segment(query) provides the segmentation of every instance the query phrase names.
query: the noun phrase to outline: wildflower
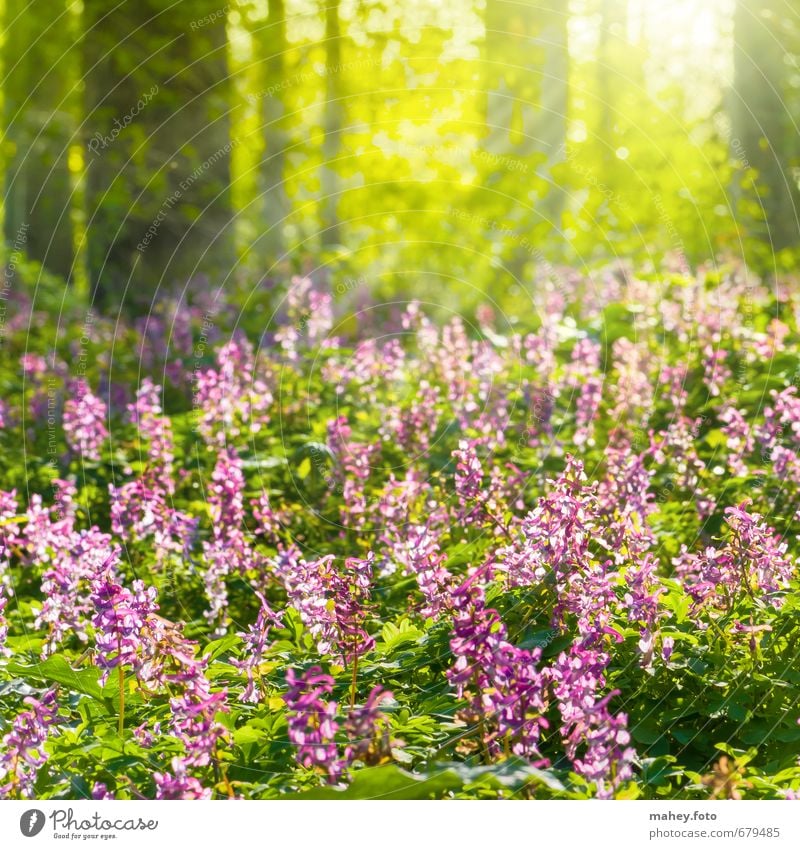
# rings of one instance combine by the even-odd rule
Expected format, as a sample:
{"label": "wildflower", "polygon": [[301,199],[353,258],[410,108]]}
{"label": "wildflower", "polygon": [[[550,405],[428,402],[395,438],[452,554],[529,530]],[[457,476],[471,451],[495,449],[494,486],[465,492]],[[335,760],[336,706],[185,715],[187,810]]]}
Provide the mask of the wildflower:
{"label": "wildflower", "polygon": [[182,757],[176,756],[171,759],[172,772],[154,773],[154,779],[156,787],[156,799],[181,800],[210,799],[213,791],[209,788],[205,788],[199,780],[188,775],[187,765]]}
{"label": "wildflower", "polygon": [[219,741],[227,737],[227,729],[215,718],[218,712],[227,712],[227,690],[212,692],[210,683],[205,673],[208,658],[200,659],[177,654],[172,655],[178,669],[169,673],[165,677],[171,688],[180,690],[181,694],[170,699],[171,719],[171,728],[175,736],[183,743],[186,754],[182,762],[188,766],[206,766],[215,758]]}
{"label": "wildflower", "polygon": [[44,746],[52,727],[57,721],[58,708],[54,688],[46,692],[40,700],[30,697],[25,698],[24,702],[30,709],[20,712],[13,721],[11,730],[3,737],[3,751],[0,755],[0,783],[0,797],[5,798],[16,796],[23,798],[32,798],[34,794],[34,786],[39,770],[48,759]]}
{"label": "wildflower", "polygon": [[618,691],[600,697],[599,692],[605,683],[604,670],[609,660],[608,654],[575,643],[568,653],[561,652],[550,673],[562,720],[560,731],[565,744],[566,753],[578,773],[596,784],[598,798],[610,798],[618,785],[632,777],[635,752],[629,745],[630,741],[625,713],[614,716],[608,711],[608,703]]}
{"label": "wildflower", "polygon": [[105,421],[107,413],[105,403],[90,391],[85,380],[81,378],[72,382],[69,386],[71,393],[64,406],[63,426],[69,448],[85,460],[100,460],[100,449],[108,436]]}
{"label": "wildflower", "polygon": [[132,593],[105,575],[98,578],[93,585],[92,598],[96,611],[93,621],[97,651],[94,662],[103,670],[102,681],[106,681],[111,669],[126,666],[137,672],[141,666],[143,654],[146,650],[143,643],[146,639],[146,619],[158,609],[155,600],[158,591],[153,587],[146,588],[142,581],[134,581]]}
{"label": "wildflower", "polygon": [[116,798],[113,792],[109,791],[107,785],[102,782],[95,782],[90,793],[93,800],[111,800]]}
{"label": "wildflower", "polygon": [[393,742],[390,738],[388,722],[380,709],[381,703],[393,700],[393,694],[376,685],[363,705],[351,708],[343,725],[343,729],[349,742],[345,750],[344,759],[346,763],[351,764],[355,761],[360,761],[369,766],[380,764],[390,759]]}
{"label": "wildflower", "polygon": [[336,702],[326,701],[320,697],[330,694],[333,688],[333,678],[323,673],[317,665],[298,676],[291,668],[287,673],[288,691],[284,696],[288,711],[288,741],[296,747],[296,759],[301,766],[322,771],[333,782],[341,776],[342,767],[334,737],[339,727],[336,719],[337,707]]}
{"label": "wildflower", "polygon": [[469,695],[469,709],[464,715],[469,720],[475,718],[485,747],[490,754],[498,754],[506,744],[516,754],[539,760],[538,745],[542,729],[548,726],[544,715],[547,708],[546,681],[535,669],[541,654],[539,649],[530,652],[516,648],[507,641],[505,628],[496,610],[486,608],[483,591],[473,577],[453,593],[453,633],[450,644],[455,661],[446,675],[460,698]]}
{"label": "wildflower", "polygon": [[246,673],[247,679],[247,684],[240,697],[241,701],[257,703],[263,696],[258,670],[263,661],[263,657],[271,628],[282,624],[282,618],[273,611],[262,594],[255,592],[260,604],[259,612],[255,623],[245,632],[238,633],[244,643],[244,659],[230,661],[235,667]]}

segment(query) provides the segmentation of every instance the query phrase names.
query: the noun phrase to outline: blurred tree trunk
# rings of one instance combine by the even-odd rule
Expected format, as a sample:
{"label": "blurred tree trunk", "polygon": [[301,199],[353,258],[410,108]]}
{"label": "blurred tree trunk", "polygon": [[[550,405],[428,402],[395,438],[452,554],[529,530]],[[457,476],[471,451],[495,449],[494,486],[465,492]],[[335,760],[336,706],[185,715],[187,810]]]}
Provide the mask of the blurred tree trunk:
{"label": "blurred tree trunk", "polygon": [[614,152],[616,145],[614,141],[614,103],[619,104],[620,85],[630,85],[630,79],[621,78],[622,53],[626,50],[627,0],[601,0],[601,19],[598,52],[597,81],[600,117],[597,131],[604,159],[609,163],[613,163],[616,159]]}
{"label": "blurred tree trunk", "polygon": [[798,243],[800,206],[796,178],[790,167],[795,131],[784,101],[785,55],[780,23],[786,12],[783,0],[738,0],[734,20],[734,92],[732,112],[732,154],[743,164],[756,169],[766,224],[765,238],[778,250]]}
{"label": "blurred tree trunk", "polygon": [[340,228],[338,216],[338,200],[339,182],[336,162],[341,146],[341,136],[343,121],[341,81],[342,72],[341,61],[341,35],[339,13],[339,0],[325,0],[326,74],[323,158],[321,179],[322,197],[322,247],[330,247],[340,243]]}
{"label": "blurred tree trunk", "polygon": [[263,255],[268,267],[279,261],[286,249],[283,233],[284,221],[289,212],[290,207],[285,187],[285,163],[289,137],[286,127],[286,111],[281,86],[286,80],[286,52],[288,48],[286,36],[286,17],[284,0],[269,0],[269,11],[266,25],[260,30],[261,36],[258,40],[264,55],[261,103],[261,117],[264,134],[264,156],[259,175],[259,190],[262,206],[264,231],[260,237],[262,247],[259,253]]}
{"label": "blurred tree trunk", "polygon": [[35,10],[25,0],[6,0],[3,49],[4,81],[5,214],[4,233],[6,242],[18,249],[24,249],[30,258],[40,261],[48,270],[68,279],[72,271],[73,249],[71,214],[71,183],[68,165],[70,140],[75,127],[70,108],[70,90],[77,80],[76,56],[70,49],[73,43],[73,18],[63,0],[38,0]]}
{"label": "blurred tree trunk", "polygon": [[111,6],[104,0],[84,0],[85,140],[87,147],[87,227],[90,282],[99,301],[107,306],[127,301],[129,307],[140,308],[149,303],[157,292],[202,273],[221,283],[234,261],[230,199],[230,162],[232,146],[228,116],[230,93],[227,58],[226,9],[216,0],[127,0]]}
{"label": "blurred tree trunk", "polygon": [[[519,196],[520,181],[526,178],[508,164],[512,158],[524,160],[525,173],[535,172],[547,188],[521,194],[524,200],[534,206],[533,216],[522,204],[510,213],[512,224],[521,236],[526,236],[538,222],[545,220],[558,229],[565,198],[563,190],[552,180],[551,169],[564,160],[569,96],[568,12],[565,4],[552,0],[517,2],[509,0],[487,0],[485,16],[486,31],[484,84],[486,91],[486,148],[501,164],[486,176],[486,185],[507,192],[512,196]],[[510,265],[512,271],[518,278],[531,255],[520,244],[518,238]]]}

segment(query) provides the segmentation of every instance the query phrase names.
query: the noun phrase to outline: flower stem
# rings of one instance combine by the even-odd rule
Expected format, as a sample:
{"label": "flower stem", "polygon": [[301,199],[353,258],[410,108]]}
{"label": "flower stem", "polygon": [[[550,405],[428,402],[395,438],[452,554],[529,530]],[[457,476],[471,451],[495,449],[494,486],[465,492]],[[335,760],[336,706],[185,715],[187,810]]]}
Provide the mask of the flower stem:
{"label": "flower stem", "polygon": [[358,655],[354,653],[353,668],[352,674],[350,707],[352,708],[355,706],[356,698],[356,685],[357,681],[358,659]]}
{"label": "flower stem", "polygon": [[124,721],[125,697],[124,692],[124,672],[121,663],[118,667],[119,689],[119,706],[118,729],[119,736],[123,737]]}

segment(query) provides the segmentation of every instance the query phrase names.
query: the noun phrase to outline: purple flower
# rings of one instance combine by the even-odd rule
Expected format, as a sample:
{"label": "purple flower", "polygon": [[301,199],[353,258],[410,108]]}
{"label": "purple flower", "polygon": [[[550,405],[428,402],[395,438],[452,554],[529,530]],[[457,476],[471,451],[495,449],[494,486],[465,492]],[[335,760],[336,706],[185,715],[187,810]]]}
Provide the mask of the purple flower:
{"label": "purple flower", "polygon": [[388,722],[380,709],[381,703],[393,700],[393,693],[384,690],[381,686],[375,686],[364,705],[353,707],[349,711],[343,727],[349,742],[345,750],[344,759],[349,765],[358,760],[368,766],[375,765],[390,759],[392,743],[390,738]]}
{"label": "purple flower", "polygon": [[272,394],[266,382],[258,375],[252,345],[245,339],[236,338],[221,347],[217,354],[217,368],[195,373],[196,384],[194,396],[198,417],[198,430],[208,442],[222,445],[244,432],[257,432],[268,420],[268,412],[273,402]]}
{"label": "purple flower", "polygon": [[208,490],[207,501],[212,524],[210,540],[203,541],[203,549],[206,565],[203,577],[210,606],[204,615],[212,623],[216,625],[215,634],[219,636],[226,632],[227,592],[226,579],[231,574],[243,574],[261,561],[244,534],[244,500],[245,480],[242,463],[234,448],[220,450]]}
{"label": "purple flower", "polygon": [[166,772],[162,773],[158,772],[154,773],[154,779],[156,786],[156,799],[173,800],[185,800],[210,799],[212,795],[211,789],[203,786],[199,780],[188,775],[187,765],[181,757],[177,756],[171,760],[172,774]]}
{"label": "purple flower", "polygon": [[630,736],[627,730],[627,717],[623,714],[613,715],[608,712],[608,703],[617,691],[600,697],[599,692],[605,684],[604,672],[609,660],[609,656],[594,649],[573,645],[568,653],[562,653],[549,673],[562,718],[561,732],[566,752],[577,772],[596,784],[598,798],[610,798],[619,784],[631,779],[633,775],[632,766],[636,756],[635,750],[629,746]]}
{"label": "purple flower", "polygon": [[19,713],[13,721],[11,730],[3,737],[3,751],[0,755],[0,782],[4,782],[0,787],[0,797],[5,798],[16,796],[20,798],[32,798],[34,794],[34,785],[39,770],[48,758],[44,748],[51,726],[56,725],[58,708],[54,689],[47,691],[40,701],[30,696],[23,701],[30,709]]}
{"label": "purple flower", "polygon": [[270,631],[273,626],[281,626],[282,618],[272,610],[262,593],[255,592],[261,606],[255,623],[248,628],[247,632],[237,634],[244,640],[244,659],[230,661],[234,666],[247,674],[247,684],[240,697],[241,701],[257,703],[264,695],[258,670],[262,663],[265,650],[267,646]]}
{"label": "purple flower", "polygon": [[337,568],[334,555],[327,555],[315,561],[307,562],[301,559],[285,558],[282,576],[290,603],[299,613],[302,621],[317,644],[317,650],[323,655],[337,652],[347,663],[374,648],[374,640],[365,629],[374,557],[371,552],[366,559],[346,558],[343,568]]}
{"label": "purple flower", "polygon": [[138,673],[147,652],[146,642],[148,638],[146,625],[148,618],[158,609],[155,601],[157,592],[154,587],[146,588],[142,581],[134,581],[132,592],[118,584],[107,575],[102,575],[93,584],[92,600],[97,611],[92,621],[95,629],[95,639],[97,650],[94,662],[103,670],[102,681],[107,681],[110,670],[117,667],[126,666]]}
{"label": "purple flower", "polygon": [[332,693],[333,679],[322,672],[321,667],[315,666],[298,676],[291,668],[287,674],[288,691],[284,696],[288,711],[288,741],[296,747],[296,759],[301,766],[322,771],[332,783],[340,777],[342,769],[335,740],[338,724],[336,720],[337,708],[336,702],[326,701],[321,697]]}
{"label": "purple flower", "polygon": [[468,507],[479,498],[482,488],[483,474],[483,468],[476,451],[476,443],[460,439],[458,449],[452,453],[456,461],[455,482],[455,489],[462,507]]}
{"label": "purple flower", "polygon": [[[111,545],[111,538],[94,527],[87,530],[72,531],[72,519],[50,524],[49,538],[50,562],[42,575],[41,587],[44,600],[36,618],[36,627],[47,627],[48,638],[43,651],[44,656],[52,654],[65,639],[76,636],[85,643],[88,639],[88,626],[95,609],[92,596],[94,582],[100,574],[111,574],[118,560],[118,550]],[[44,527],[40,524],[36,532],[44,534]],[[26,529],[26,535],[30,529],[30,524]]]}
{"label": "purple flower", "polygon": [[107,413],[105,403],[90,391],[85,380],[81,378],[72,382],[69,387],[71,394],[64,405],[63,425],[68,445],[73,452],[85,460],[100,460],[100,450],[108,435],[105,423]]}
{"label": "purple flower", "polygon": [[227,737],[227,730],[216,718],[216,713],[228,711],[226,690],[212,692],[210,683],[205,674],[207,659],[200,660],[175,654],[174,659],[178,661],[179,669],[165,676],[172,690],[176,687],[183,692],[169,701],[172,714],[171,727],[176,737],[183,742],[186,753],[183,763],[190,766],[206,766],[215,758],[219,741]]}
{"label": "purple flower", "polygon": [[787,555],[787,543],[781,541],[772,529],[768,527],[759,514],[747,512],[748,502],[744,502],[737,507],[728,507],[725,512],[729,531],[727,542],[718,548],[709,546],[701,553],[690,553],[684,548],[680,556],[675,559],[676,574],[684,580],[687,590],[696,601],[695,610],[704,605],[719,608],[731,609],[741,594],[763,593],[776,608],[782,604],[782,593],[797,570]]}
{"label": "purple flower", "polygon": [[109,791],[105,783],[101,782],[97,782],[92,786],[91,795],[92,799],[97,800],[112,800],[116,798],[113,792]]}
{"label": "purple flower", "polygon": [[531,652],[516,648],[507,641],[505,628],[496,610],[486,608],[483,591],[476,582],[477,572],[453,593],[453,634],[449,645],[456,660],[446,675],[460,697],[469,696],[469,710],[465,715],[465,720],[477,722],[483,738],[483,744],[491,754],[499,754],[505,745],[516,754],[542,762],[538,747],[541,731],[548,727],[545,715],[547,709],[546,680],[535,668],[541,653],[539,648]]}

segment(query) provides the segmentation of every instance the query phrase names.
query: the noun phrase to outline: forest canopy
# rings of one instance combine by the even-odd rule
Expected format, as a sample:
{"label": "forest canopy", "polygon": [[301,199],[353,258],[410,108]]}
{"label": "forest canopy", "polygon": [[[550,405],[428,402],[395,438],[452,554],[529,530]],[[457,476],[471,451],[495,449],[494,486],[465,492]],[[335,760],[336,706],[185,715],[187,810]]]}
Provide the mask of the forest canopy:
{"label": "forest canopy", "polygon": [[172,291],[197,278],[249,289],[288,272],[304,272],[346,283],[363,277],[376,292],[443,290],[442,301],[468,302],[489,286],[500,300],[562,263],[587,271],[616,258],[676,271],[741,256],[762,274],[791,268],[798,246],[798,127],[800,12],[788,0],[575,0],[571,2],[311,0],[105,2],[101,0],[4,0],[2,14],[3,217],[6,251],[34,262],[29,279],[42,270],[70,283],[70,293],[109,307],[139,309],[161,291]]}

